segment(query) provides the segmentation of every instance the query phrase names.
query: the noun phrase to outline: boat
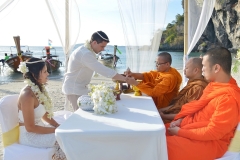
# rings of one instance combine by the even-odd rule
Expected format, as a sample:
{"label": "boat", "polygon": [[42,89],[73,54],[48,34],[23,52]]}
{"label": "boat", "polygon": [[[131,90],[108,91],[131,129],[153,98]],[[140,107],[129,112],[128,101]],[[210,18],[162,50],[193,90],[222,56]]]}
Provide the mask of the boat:
{"label": "boat", "polygon": [[[59,61],[59,57],[56,53],[56,49],[54,47],[50,48],[51,47],[44,47],[42,51],[44,55],[44,50],[46,54],[41,57],[41,58],[46,59],[47,70],[50,74],[51,73],[59,69],[60,67],[61,65],[62,67],[62,63],[63,62]],[[54,50],[54,54],[51,54],[51,50]]]}
{"label": "boat", "polygon": [[[11,53],[8,60],[5,61],[6,64],[15,72],[20,72],[17,70],[20,63],[20,62],[25,61],[30,58],[32,57],[32,52],[30,51],[28,46],[24,46],[20,46],[20,37],[18,36],[14,37],[13,36],[15,43],[16,46],[10,46],[10,49]],[[18,53],[13,53],[13,48],[16,48],[17,52]],[[27,52],[23,52],[24,47],[25,48],[27,47]]]}
{"label": "boat", "polygon": [[120,59],[120,64],[121,62],[120,58],[116,55],[117,47],[115,44],[114,48],[115,46],[114,50],[114,54],[110,54],[106,52],[108,51],[105,50],[99,53],[98,56],[98,61],[106,66],[115,68],[117,64],[117,63]]}
{"label": "boat", "polygon": [[117,63],[120,58],[116,55],[107,53],[104,53],[100,52],[99,54],[98,61],[106,66],[113,67],[115,68]]}

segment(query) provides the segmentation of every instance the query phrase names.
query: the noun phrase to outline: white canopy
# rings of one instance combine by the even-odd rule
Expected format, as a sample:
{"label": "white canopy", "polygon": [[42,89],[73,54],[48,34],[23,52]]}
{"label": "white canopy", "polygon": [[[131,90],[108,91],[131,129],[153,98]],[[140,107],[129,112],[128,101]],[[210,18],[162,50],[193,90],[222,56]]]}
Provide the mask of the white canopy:
{"label": "white canopy", "polygon": [[149,71],[155,68],[154,62],[156,58],[158,51],[163,29],[164,31],[164,24],[169,0],[118,0],[119,10],[122,22],[122,25],[125,38],[126,54],[126,61],[127,67],[129,67],[132,71],[137,72]]}

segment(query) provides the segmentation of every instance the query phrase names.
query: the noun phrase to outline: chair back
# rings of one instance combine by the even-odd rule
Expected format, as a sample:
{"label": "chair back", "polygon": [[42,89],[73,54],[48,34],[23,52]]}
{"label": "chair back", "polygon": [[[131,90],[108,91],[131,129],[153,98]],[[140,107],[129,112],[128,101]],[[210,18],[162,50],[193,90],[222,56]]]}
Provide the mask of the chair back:
{"label": "chair back", "polygon": [[233,138],[232,139],[228,148],[228,151],[220,158],[214,160],[240,160],[240,121],[239,123],[236,130]]}
{"label": "chair back", "polygon": [[18,126],[19,126],[18,113],[18,108],[17,104],[18,98],[19,95],[17,94],[15,95],[9,95],[5,96],[1,99],[0,100],[0,122],[2,131],[3,145],[5,147],[12,144],[16,142],[18,142],[19,131]]}
{"label": "chair back", "polygon": [[233,138],[232,139],[228,149],[228,151],[235,152],[239,152],[240,154],[240,122],[239,122]]}

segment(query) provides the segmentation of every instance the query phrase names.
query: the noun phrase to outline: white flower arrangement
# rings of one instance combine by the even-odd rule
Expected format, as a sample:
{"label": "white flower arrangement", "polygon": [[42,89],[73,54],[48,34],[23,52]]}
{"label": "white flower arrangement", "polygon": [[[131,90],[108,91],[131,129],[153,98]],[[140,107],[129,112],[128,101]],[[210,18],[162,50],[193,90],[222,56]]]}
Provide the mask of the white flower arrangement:
{"label": "white flower arrangement", "polygon": [[85,47],[93,53],[95,53],[91,46],[90,42],[88,41],[90,40],[86,40],[85,44],[84,45]]}
{"label": "white flower arrangement", "polygon": [[28,67],[27,67],[25,62],[20,62],[19,66],[17,70],[23,73],[24,75],[26,72],[30,72],[29,71]]}
{"label": "white flower arrangement", "polygon": [[117,112],[116,98],[113,93],[112,89],[104,83],[100,83],[102,84],[94,85],[90,85],[90,89],[91,91],[89,94],[91,97],[94,103],[94,108],[93,106],[94,113],[99,114],[111,114]]}
{"label": "white flower arrangement", "polygon": [[38,86],[33,83],[30,79],[27,79],[23,82],[26,83],[29,87],[30,85],[31,89],[37,98],[39,102],[39,103],[43,105],[45,109],[48,113],[47,117],[51,119],[53,116],[53,106],[51,98],[50,98],[48,93],[45,87],[45,85],[42,86],[42,93],[40,90]]}

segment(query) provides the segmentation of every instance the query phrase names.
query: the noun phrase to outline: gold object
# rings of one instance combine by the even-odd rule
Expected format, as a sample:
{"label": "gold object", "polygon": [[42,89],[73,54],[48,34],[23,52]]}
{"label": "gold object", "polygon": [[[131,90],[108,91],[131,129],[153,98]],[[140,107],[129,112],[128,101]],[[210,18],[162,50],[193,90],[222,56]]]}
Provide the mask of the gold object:
{"label": "gold object", "polygon": [[142,94],[140,90],[135,86],[134,85],[132,86],[134,91],[135,91],[134,94],[136,96],[142,96]]}
{"label": "gold object", "polygon": [[119,83],[120,82],[116,81],[115,91],[116,89],[118,92],[119,88]]}

